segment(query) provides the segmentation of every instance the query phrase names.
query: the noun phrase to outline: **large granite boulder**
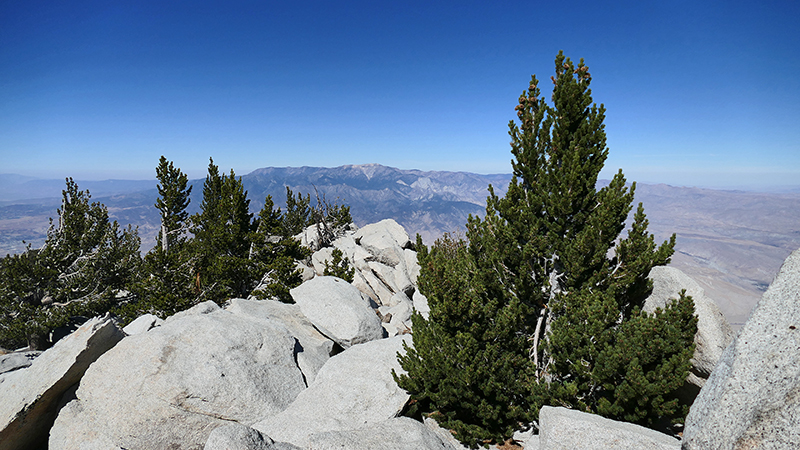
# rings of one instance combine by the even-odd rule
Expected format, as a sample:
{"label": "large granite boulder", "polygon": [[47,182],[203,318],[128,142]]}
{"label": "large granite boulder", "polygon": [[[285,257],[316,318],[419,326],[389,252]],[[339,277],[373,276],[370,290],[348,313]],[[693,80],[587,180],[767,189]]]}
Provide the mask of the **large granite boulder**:
{"label": "large granite boulder", "polygon": [[321,432],[310,435],[308,448],[316,450],[354,450],[371,449],[394,450],[455,450],[456,448],[423,424],[410,418],[399,417],[372,424],[354,430]]}
{"label": "large granite boulder", "polygon": [[226,309],[238,315],[267,320],[276,320],[286,327],[290,334],[298,340],[297,350],[297,363],[305,378],[306,384],[310,384],[315,379],[317,373],[334,352],[334,342],[323,335],[318,331],[302,312],[297,304],[288,304],[273,300],[254,300],[232,299]]}
{"label": "large granite boulder", "polygon": [[383,331],[380,320],[368,301],[356,287],[339,278],[327,276],[321,276],[308,281],[290,290],[290,294],[305,316],[326,336],[332,339],[343,348],[383,337]]}
{"label": "large granite boulder", "polygon": [[37,448],[47,442],[48,433],[55,419],[62,396],[70,387],[79,382],[89,366],[102,355],[123,339],[124,334],[112,321],[109,316],[91,319],[66,338],[60,340],[51,348],[39,355],[28,368],[6,373],[0,384],[0,450]]}
{"label": "large granite boulder", "polygon": [[753,311],[737,337],[727,349],[694,403],[686,420],[684,436],[684,449],[781,449],[796,448],[800,443],[800,250],[796,250],[786,259],[778,274]]}
{"label": "large granite boulder", "polygon": [[677,439],[651,429],[630,423],[614,421],[597,415],[559,407],[543,406],[539,413],[539,450],[679,450],[681,445]]}
{"label": "large granite boulder", "polygon": [[392,267],[395,267],[402,262],[405,262],[405,257],[402,249],[410,247],[411,243],[407,233],[404,228],[392,219],[386,219],[376,223],[367,225],[357,231],[354,236],[356,242],[374,256],[377,261]]}
{"label": "large granite boulder", "polygon": [[248,425],[284,410],[305,387],[302,374],[295,360],[296,341],[281,322],[238,315],[221,309],[210,301],[168,318],[161,326],[144,333],[124,338],[113,350],[106,353],[87,370],[73,399],[63,407],[51,431],[49,446],[50,450],[89,448],[202,448],[212,430],[223,424],[237,422]]}
{"label": "large granite boulder", "polygon": [[691,361],[692,366],[685,386],[680,395],[687,404],[691,404],[717,364],[726,348],[733,340],[734,334],[723,314],[715,302],[706,296],[702,287],[690,277],[676,268],[664,266],[659,266],[651,269],[649,277],[653,282],[653,291],[644,304],[643,311],[651,313],[657,308],[663,309],[674,299],[678,298],[681,290],[686,290],[686,295],[692,296],[695,307],[695,314],[698,319],[698,330],[695,336],[695,352]]}
{"label": "large granite boulder", "polygon": [[403,350],[403,343],[411,344],[410,336],[399,336],[355,345],[330,359],[319,372],[315,380],[285,411],[252,425],[256,429],[278,441],[286,442],[302,447],[307,447],[310,434],[323,432],[353,430],[398,416],[410,396],[396,384],[392,375],[392,370],[403,373],[395,355]]}

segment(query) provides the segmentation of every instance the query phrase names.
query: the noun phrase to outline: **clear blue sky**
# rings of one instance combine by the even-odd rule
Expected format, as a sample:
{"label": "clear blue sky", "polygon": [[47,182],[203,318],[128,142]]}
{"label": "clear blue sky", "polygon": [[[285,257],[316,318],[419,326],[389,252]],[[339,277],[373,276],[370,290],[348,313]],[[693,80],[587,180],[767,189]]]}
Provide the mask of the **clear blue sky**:
{"label": "clear blue sky", "polygon": [[174,1],[0,1],[0,173],[84,179],[150,179],[162,153],[193,177],[202,177],[211,155],[224,171],[232,167],[239,175],[266,166],[333,166],[374,162],[407,169],[454,170],[494,173],[511,171],[507,129],[518,97],[534,72],[540,80],[549,80],[558,50],[575,59],[584,58],[592,73],[594,101],[606,104],[609,157],[604,176],[622,167],[629,180],[707,186],[800,184],[800,1],[763,1],[489,2],[273,1],[236,2]]}

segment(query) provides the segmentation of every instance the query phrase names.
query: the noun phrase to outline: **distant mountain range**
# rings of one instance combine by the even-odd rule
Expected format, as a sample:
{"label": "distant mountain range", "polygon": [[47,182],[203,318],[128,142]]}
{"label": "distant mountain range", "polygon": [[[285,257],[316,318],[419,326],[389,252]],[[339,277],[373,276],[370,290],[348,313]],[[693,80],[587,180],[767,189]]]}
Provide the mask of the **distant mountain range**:
{"label": "distant mountain range", "polygon": [[[720,305],[732,323],[742,323],[790,251],[800,247],[800,193],[783,194],[730,191],[638,184],[635,199],[644,203],[651,230],[660,242],[674,232],[679,238],[672,264],[694,277]],[[267,195],[271,195],[277,204],[284,204],[287,185],[296,193],[310,194],[349,205],[356,224],[360,226],[391,217],[403,225],[412,237],[418,232],[428,244],[446,232],[463,230],[468,214],[483,215],[488,184],[492,184],[500,196],[504,193],[511,178],[509,174],[485,175],[462,172],[404,170],[373,164],[335,167],[263,168],[242,176],[254,212],[260,210]],[[48,218],[56,216],[64,180],[41,180],[13,175],[0,175],[0,254],[24,251],[23,239],[36,247],[42,245],[48,226]],[[107,180],[77,183],[81,189],[89,189],[94,199],[106,204],[112,217],[122,224],[138,225],[144,251],[152,247],[159,224],[158,212],[153,205],[157,197],[154,181]],[[194,180],[190,212],[197,212],[201,200],[203,180]]]}

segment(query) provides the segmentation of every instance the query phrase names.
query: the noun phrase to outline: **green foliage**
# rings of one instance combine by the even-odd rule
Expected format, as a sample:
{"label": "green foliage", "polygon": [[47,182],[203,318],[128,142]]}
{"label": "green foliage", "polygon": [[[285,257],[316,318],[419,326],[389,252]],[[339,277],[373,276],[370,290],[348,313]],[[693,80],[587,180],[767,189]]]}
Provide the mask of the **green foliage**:
{"label": "green foliage", "polygon": [[310,256],[310,251],[300,245],[299,241],[290,236],[284,235],[283,217],[279,208],[275,209],[271,196],[267,196],[264,205],[259,214],[252,238],[250,257],[252,267],[251,272],[261,280],[253,293],[255,297],[261,299],[274,298],[287,303],[293,302],[288,290],[302,283],[302,275],[295,265],[295,261],[304,259]]}
{"label": "green foliage", "polygon": [[[310,195],[295,197],[287,187],[287,212],[282,214],[269,195],[256,219],[249,211],[249,201],[241,180],[232,170],[227,176],[210,160],[199,213],[189,217],[187,210],[192,189],[185,174],[162,155],[156,169],[159,197],[154,204],[162,217],[156,245],[142,260],[139,255],[140,240],[135,229],[120,230],[118,223],[109,221],[107,209],[99,203],[90,203],[88,191],[80,191],[72,179],[67,179],[57,227],[52,222],[45,245],[40,249],[27,248],[26,252],[0,259],[0,346],[14,348],[23,346],[42,347],[48,345],[48,333],[77,316],[89,317],[113,311],[124,324],[146,312],[165,317],[209,299],[220,303],[232,297],[272,298],[291,303],[289,290],[303,281],[295,262],[311,255],[293,236],[314,223],[329,223],[336,227],[350,223],[349,207],[323,202],[315,208],[310,207]],[[345,260],[337,268],[347,274]]]}
{"label": "green foliage", "polygon": [[326,260],[323,275],[328,276],[334,276],[342,279],[350,283],[354,280],[355,269],[350,267],[348,261],[344,257],[343,252],[337,248],[332,249],[332,260],[330,261]]}
{"label": "green foliage", "polygon": [[329,230],[332,234],[336,234],[337,231],[346,227],[353,222],[350,212],[350,207],[339,203],[337,201],[329,202],[324,194],[321,198],[317,193],[317,205],[312,210],[310,225],[315,223],[322,226],[325,230]]}
{"label": "green foliage", "polygon": [[163,318],[195,305],[195,294],[192,269],[193,257],[189,250],[187,231],[188,214],[186,210],[189,204],[192,187],[188,185],[188,177],[162,155],[156,170],[159,196],[155,204],[161,215],[161,226],[156,245],[144,258],[143,271],[145,275],[135,288],[135,300],[119,307],[115,311],[125,323],[144,313],[151,313]]}
{"label": "green foliage", "polygon": [[128,295],[127,291],[139,272],[141,261],[139,254],[140,241],[137,232],[129,227],[121,230],[116,221],[109,221],[106,207],[96,202],[91,203],[89,191],[81,191],[72,179],[68,178],[62,196],[62,204],[57,212],[59,217],[57,226],[52,220],[44,246],[37,250],[29,248],[23,254],[5,257],[0,266],[0,313],[0,345],[43,347],[49,345],[47,335],[54,329],[64,325],[74,316],[92,316],[105,313]]}
{"label": "green foliage", "polygon": [[[578,65],[558,53],[551,107],[541,95],[535,75],[516,108],[519,124],[510,121],[513,177],[505,198],[498,197],[490,185],[485,218],[470,217],[467,227],[467,242],[439,240],[427,254],[421,253],[420,291],[428,297],[431,313],[428,321],[414,317],[414,349],[399,360],[408,374],[397,379],[422,409],[444,419],[463,442],[471,446],[508,438],[516,427],[536,418],[541,404],[564,405],[614,418],[649,424],[665,420],[681,420],[686,412],[673,396],[687,375],[696,326],[691,299],[683,297],[665,309],[649,316],[640,310],[652,287],[647,277],[652,266],[667,264],[673,252],[674,236],[658,247],[646,230],[647,223],[641,203],[627,237],[619,239],[634,198],[635,183],[628,189],[621,171],[603,188],[597,189],[597,177],[608,155],[603,123],[605,108],[592,103],[589,71],[581,59]],[[480,390],[469,383],[481,369],[476,361],[487,367]],[[505,396],[483,386],[504,385]],[[513,367],[516,379],[508,380],[505,371]]]}
{"label": "green foliage", "polygon": [[188,218],[187,208],[190,202],[192,187],[188,186],[188,176],[175,166],[162,155],[156,170],[156,175],[159,182],[157,186],[159,196],[155,205],[160,212],[161,220],[161,231],[157,237],[158,245],[164,253],[168,253],[172,242],[181,243],[185,241],[186,222]]}
{"label": "green foliage", "polygon": [[300,193],[295,197],[291,189],[287,185],[286,190],[286,210],[281,219],[283,230],[282,234],[285,236],[294,236],[302,232],[308,226],[313,223],[313,212],[310,203],[310,194],[307,194],[305,197]]}
{"label": "green foliage", "polygon": [[301,233],[308,227],[315,226],[318,239],[310,245],[313,251],[328,246],[353,222],[350,213],[350,207],[336,202],[328,202],[323,193],[322,198],[316,191],[316,205],[311,206],[311,198],[309,193],[304,197],[299,192],[295,198],[291,189],[286,186],[287,196],[286,202],[287,210],[281,218],[284,236],[295,236]]}
{"label": "green foliage", "polygon": [[472,447],[485,441],[501,442],[523,424],[528,416],[529,390],[525,382],[530,363],[527,357],[528,340],[519,330],[524,327],[527,307],[519,301],[490,297],[477,276],[478,267],[465,241],[445,235],[428,252],[417,239],[421,268],[419,289],[428,299],[431,314],[426,321],[416,312],[412,317],[414,346],[407,348],[407,353],[398,359],[408,375],[395,376],[400,386],[409,391],[416,404],[410,413],[431,413],[443,426],[454,430],[458,439]]}
{"label": "green foliage", "polygon": [[220,302],[230,298],[246,297],[252,288],[253,283],[248,261],[251,233],[255,230],[252,215],[249,211],[249,200],[240,178],[236,178],[232,169],[229,175],[220,175],[217,167],[211,159],[208,172],[203,188],[203,199],[200,213],[191,217],[193,238],[192,247],[195,258],[194,276],[199,299]]}

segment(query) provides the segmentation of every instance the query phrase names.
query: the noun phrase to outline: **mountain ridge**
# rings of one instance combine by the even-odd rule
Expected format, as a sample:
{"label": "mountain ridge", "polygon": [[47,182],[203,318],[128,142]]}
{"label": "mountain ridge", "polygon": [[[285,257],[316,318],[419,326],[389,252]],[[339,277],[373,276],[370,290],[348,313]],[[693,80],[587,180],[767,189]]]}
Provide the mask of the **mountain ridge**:
{"label": "mountain ridge", "polygon": [[[719,304],[732,324],[742,323],[788,254],[800,246],[800,194],[718,190],[690,187],[637,183],[635,202],[643,202],[650,224],[649,229],[660,243],[676,232],[678,239],[672,264],[697,280]],[[478,174],[467,172],[408,170],[373,164],[332,167],[264,167],[241,176],[254,213],[261,209],[266,195],[271,195],[277,205],[284,205],[287,185],[294,193],[311,194],[313,204],[316,196],[349,205],[355,222],[361,226],[391,217],[404,226],[411,236],[419,233],[428,245],[445,232],[463,232],[468,215],[484,215],[488,184],[493,185],[498,196],[505,194],[511,174]],[[153,205],[158,195],[155,180],[121,183],[118,179],[106,182],[78,182],[80,189],[89,189],[95,200],[108,206],[110,216],[121,224],[138,226],[144,252],[153,247],[159,223],[158,212]],[[55,190],[54,179],[45,184],[55,195],[34,200],[10,200],[4,196],[10,183],[0,175],[0,253],[24,251],[23,239],[38,247],[45,239],[49,217],[55,217],[63,183]],[[201,201],[203,179],[191,180],[193,189],[189,212],[198,212]],[[22,185],[30,192],[41,193],[43,189],[23,177]]]}

